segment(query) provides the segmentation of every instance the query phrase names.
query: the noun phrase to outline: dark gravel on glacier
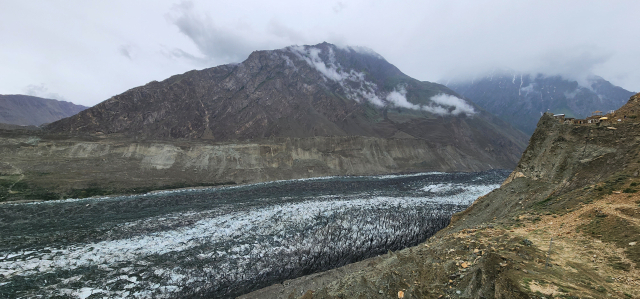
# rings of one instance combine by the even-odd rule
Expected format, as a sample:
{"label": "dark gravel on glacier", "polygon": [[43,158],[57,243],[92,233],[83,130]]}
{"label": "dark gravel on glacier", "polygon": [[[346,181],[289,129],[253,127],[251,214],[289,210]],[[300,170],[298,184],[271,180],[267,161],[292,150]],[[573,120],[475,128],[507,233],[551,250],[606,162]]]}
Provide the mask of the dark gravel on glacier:
{"label": "dark gravel on glacier", "polygon": [[506,171],[488,171],[477,173],[429,173],[406,175],[355,177],[337,177],[284,181],[223,188],[172,191],[133,196],[0,205],[0,298],[35,298],[39,296],[66,298],[130,298],[231,297],[292,278],[337,267],[380,254],[418,244],[448,224],[451,214],[465,209],[473,200],[499,186],[510,172]]}

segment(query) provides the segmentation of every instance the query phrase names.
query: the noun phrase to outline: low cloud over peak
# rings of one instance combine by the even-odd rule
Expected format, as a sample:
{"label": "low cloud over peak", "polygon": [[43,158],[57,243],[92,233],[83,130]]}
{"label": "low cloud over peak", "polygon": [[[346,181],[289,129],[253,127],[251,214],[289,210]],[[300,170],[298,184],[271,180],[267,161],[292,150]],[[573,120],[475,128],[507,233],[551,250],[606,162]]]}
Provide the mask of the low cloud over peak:
{"label": "low cloud over peak", "polygon": [[50,92],[48,88],[46,87],[44,83],[40,83],[42,84],[36,85],[32,84],[27,86],[23,89],[23,92],[27,95],[39,97],[49,99],[53,99],[63,101],[67,101],[64,97],[59,94],[54,92]]}
{"label": "low cloud over peak", "polygon": [[178,27],[180,32],[189,38],[195,45],[202,55],[213,60],[217,60],[237,62],[245,58],[255,48],[246,39],[241,36],[237,30],[233,30],[216,25],[210,16],[206,14],[199,14],[195,9],[195,5],[189,1],[184,1],[179,4],[175,5],[172,12],[166,16],[169,21]]}
{"label": "low cloud over peak", "polygon": [[395,107],[405,108],[415,110],[420,110],[443,116],[450,115],[457,116],[463,114],[467,116],[473,116],[476,112],[471,105],[466,102],[466,101],[455,96],[441,93],[430,98],[431,104],[425,105],[419,105],[411,103],[406,99],[407,92],[404,86],[400,85],[387,95],[385,99],[389,104]]}
{"label": "low cloud over peak", "polygon": [[36,5],[27,1],[16,1],[0,10],[0,28],[12,28],[1,32],[0,63],[5,71],[0,73],[0,93],[20,93],[26,85],[42,82],[72,100],[92,105],[133,87],[194,69],[241,62],[253,51],[278,49],[297,44],[315,44],[325,40],[336,45],[361,45],[373,49],[407,75],[422,81],[443,81],[447,78],[482,77],[495,67],[512,69],[524,74],[560,75],[583,83],[592,73],[628,90],[639,90],[640,74],[636,69],[640,62],[637,52],[640,42],[632,33],[640,31],[640,22],[636,22],[640,0],[603,1],[536,1],[531,0],[513,1],[498,0],[478,1],[407,1],[399,5],[392,1],[259,1],[251,0],[217,1],[167,0],[122,2],[66,0],[62,1],[41,1]]}
{"label": "low cloud over peak", "polygon": [[[352,69],[348,70],[346,69],[336,61],[334,51],[332,47],[328,47],[326,58],[324,59],[320,56],[322,49],[312,46],[291,46],[286,49],[291,52],[316,70],[327,80],[337,82],[343,89],[349,98],[359,102],[363,100],[367,101],[378,107],[382,107],[389,106],[424,111],[442,116],[449,115],[457,116],[463,114],[468,116],[472,116],[476,113],[472,106],[464,100],[448,94],[439,94],[430,98],[431,103],[427,105],[420,105],[412,103],[407,99],[407,91],[405,85],[401,84],[395,87],[393,91],[389,92],[385,92],[380,89],[377,84],[367,80],[364,73]],[[366,51],[365,55],[372,55],[371,51]],[[373,52],[378,57],[383,59],[381,56]]]}

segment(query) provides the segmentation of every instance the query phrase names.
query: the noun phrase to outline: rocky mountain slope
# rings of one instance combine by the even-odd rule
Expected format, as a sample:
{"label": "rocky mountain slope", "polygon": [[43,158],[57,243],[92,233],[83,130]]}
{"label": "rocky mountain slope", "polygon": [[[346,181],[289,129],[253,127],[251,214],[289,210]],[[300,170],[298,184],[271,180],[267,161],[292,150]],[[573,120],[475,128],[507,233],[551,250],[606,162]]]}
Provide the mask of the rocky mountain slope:
{"label": "rocky mountain slope", "polygon": [[275,285],[246,295],[241,298],[640,298],[640,196],[637,192],[640,188],[640,94],[635,94],[613,117],[622,119],[610,125],[585,124],[579,125],[561,123],[550,114],[543,115],[533,136],[517,167],[500,188],[478,199],[469,209],[454,216],[450,225],[423,244],[329,271]]}
{"label": "rocky mountain slope", "polygon": [[407,76],[370,49],[342,48],[324,43],[317,45],[255,52],[243,63],[190,72],[129,90],[75,115],[50,124],[40,131],[0,127],[0,201],[37,200],[139,192],[170,188],[250,183],[335,175],[363,175],[431,171],[478,171],[492,169],[513,169],[526,144],[526,135],[461,97],[443,85],[415,80]]}
{"label": "rocky mountain slope", "polygon": [[76,114],[88,108],[84,106],[74,104],[70,102],[47,99],[32,96],[22,95],[0,95],[0,123],[24,126],[38,126],[46,123],[50,123]]}
{"label": "rocky mountain slope", "polygon": [[519,74],[513,72],[497,71],[493,74],[482,78],[466,81],[451,80],[446,85],[464,96],[468,98],[481,107],[501,118],[527,134],[532,134],[542,113],[547,112],[559,114],[564,114],[568,117],[583,118],[590,116],[595,110],[606,112],[617,109],[623,105],[634,93],[614,85],[600,77],[591,77],[584,87],[576,81],[565,79],[559,76],[554,76]]}
{"label": "rocky mountain slope", "polygon": [[[419,81],[409,77],[371,50],[358,48],[339,48],[326,42],[312,46],[293,46],[278,50],[253,52],[243,63],[232,65],[224,65],[174,76],[161,82],[153,82],[118,95],[72,117],[55,122],[47,127],[50,132],[77,134],[120,134],[141,139],[196,139],[223,142],[239,140],[259,140],[278,137],[357,136],[404,139],[422,139],[446,146],[455,146],[467,155],[505,161],[520,154],[526,142],[525,136],[502,121],[462,98],[443,85]],[[516,159],[510,163],[501,163],[495,167],[515,166]]]}

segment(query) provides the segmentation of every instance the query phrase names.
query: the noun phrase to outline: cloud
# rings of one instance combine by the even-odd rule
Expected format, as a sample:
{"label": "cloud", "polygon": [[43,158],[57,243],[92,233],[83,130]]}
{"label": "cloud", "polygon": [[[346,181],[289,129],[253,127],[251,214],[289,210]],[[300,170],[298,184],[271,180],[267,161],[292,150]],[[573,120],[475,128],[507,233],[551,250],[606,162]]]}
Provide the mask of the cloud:
{"label": "cloud", "polygon": [[23,87],[23,92],[28,95],[44,98],[49,99],[54,99],[63,101],[67,101],[64,97],[57,93],[51,92],[50,93],[48,89],[43,82],[39,85],[29,85],[24,88]]}
{"label": "cloud", "polygon": [[390,103],[396,107],[411,109],[416,110],[422,110],[421,106],[411,103],[406,99],[406,90],[403,85],[395,89],[387,95],[385,99]]}
{"label": "cloud", "polygon": [[447,107],[451,107],[454,109],[451,111],[446,110],[451,114],[455,116],[456,115],[464,114],[470,116],[476,113],[472,106],[462,99],[458,98],[458,97],[446,94],[441,94],[431,97],[431,101],[438,105]]}
{"label": "cloud", "polygon": [[[236,31],[230,29],[217,26],[213,21],[210,16],[206,14],[202,15],[197,13],[193,3],[189,1],[184,1],[173,7],[173,12],[165,16],[170,22],[177,26],[180,32],[189,38],[203,55],[212,60],[218,60],[230,62],[238,62],[245,59],[256,47]],[[179,49],[175,52],[180,57],[189,57],[184,50]],[[190,56],[195,58],[195,55]]]}
{"label": "cloud", "polygon": [[173,48],[175,49],[165,49],[161,52],[166,56],[172,58],[182,58],[192,62],[193,63],[201,65],[206,65],[210,63],[210,59],[205,57],[199,57],[178,48]]}
{"label": "cloud", "polygon": [[[358,102],[365,100],[379,107],[391,106],[415,110],[421,110],[440,115],[452,115],[456,116],[462,114],[470,116],[476,113],[472,106],[465,101],[457,97],[445,94],[441,94],[434,96],[430,99],[433,104],[427,105],[419,105],[409,102],[406,97],[407,93],[406,87],[403,85],[396,86],[393,91],[384,94],[375,83],[366,80],[366,75],[361,72],[357,72],[353,70],[345,71],[341,65],[335,59],[335,54],[333,48],[329,47],[325,58],[321,57],[322,49],[310,46],[293,46],[285,48],[322,74],[325,81],[330,80],[338,83],[346,93],[347,97]],[[370,55],[383,59],[380,55],[367,48],[359,48],[360,53],[364,53]],[[337,48],[341,51],[347,51],[356,50],[350,47],[344,48]]]}
{"label": "cloud", "polygon": [[335,13],[339,13],[345,9],[346,7],[346,5],[340,1],[339,0],[332,8],[332,9]]}
{"label": "cloud", "polygon": [[271,19],[267,26],[267,32],[276,37],[278,37],[287,41],[291,44],[302,44],[307,43],[305,36],[302,33],[295,30],[284,25],[276,19]]}
{"label": "cloud", "polygon": [[200,14],[192,1],[185,1],[173,6],[171,13],[165,15],[167,20],[178,28],[179,32],[186,36],[196,47],[202,56],[197,55],[180,48],[176,48],[166,52],[171,56],[177,58],[185,58],[195,63],[209,66],[221,63],[236,63],[246,59],[252,51],[279,48],[295,44],[307,43],[307,39],[303,33],[285,25],[273,17],[262,27],[263,31],[254,31],[252,26],[239,20],[239,24],[235,26],[228,26],[229,22],[225,23],[227,27],[222,26],[213,20],[209,14]]}
{"label": "cloud", "polygon": [[335,63],[335,57],[332,49],[330,47],[328,55],[329,59],[328,64],[320,57],[321,49],[313,47],[296,46],[288,47],[289,51],[290,50],[300,58],[307,62],[311,66],[313,67],[327,78],[334,81],[339,82],[349,79],[351,75],[342,71],[338,71],[338,69]]}
{"label": "cloud", "polygon": [[611,50],[592,43],[566,44],[559,43],[558,45],[542,45],[538,48],[508,51],[504,48],[515,48],[508,45],[501,46],[495,43],[495,54],[487,50],[483,51],[488,53],[476,53],[467,57],[458,54],[458,61],[447,71],[443,71],[439,81],[444,82],[449,80],[458,81],[470,81],[476,78],[488,77],[495,73],[537,76],[539,74],[549,77],[554,76],[560,76],[565,79],[577,81],[583,87],[589,87],[590,78],[600,72],[617,54]]}
{"label": "cloud", "polygon": [[472,106],[465,101],[457,97],[446,94],[439,94],[430,98],[432,104],[428,105],[418,105],[409,102],[406,97],[407,92],[404,86],[401,85],[397,87],[385,97],[386,101],[393,106],[415,110],[420,110],[443,116],[448,115],[452,115],[456,116],[462,114],[469,116],[473,115],[476,113]]}
{"label": "cloud", "polygon": [[132,47],[129,45],[122,45],[118,48],[118,52],[123,56],[129,59],[130,60],[132,60]]}
{"label": "cloud", "polygon": [[599,66],[605,64],[612,56],[613,54],[594,45],[582,45],[561,49],[548,50],[532,60],[535,64],[525,66],[525,72],[532,74],[540,73],[549,76],[559,75],[565,78],[575,80],[582,86],[589,87],[589,78],[594,75],[594,70]]}
{"label": "cloud", "polygon": [[[577,81],[581,87],[591,88],[594,75],[600,67],[608,62],[613,57],[611,53],[597,46],[583,44],[583,45],[568,47],[560,47],[520,56],[516,54],[517,60],[507,59],[504,61],[495,62],[492,66],[487,65],[471,67],[465,71],[457,70],[441,78],[440,82],[464,82],[486,77],[490,78],[495,75],[513,75],[513,82],[518,81],[517,77],[529,76],[534,78],[539,75],[547,77],[559,76],[567,80]],[[527,88],[523,86],[520,92],[528,92]]]}

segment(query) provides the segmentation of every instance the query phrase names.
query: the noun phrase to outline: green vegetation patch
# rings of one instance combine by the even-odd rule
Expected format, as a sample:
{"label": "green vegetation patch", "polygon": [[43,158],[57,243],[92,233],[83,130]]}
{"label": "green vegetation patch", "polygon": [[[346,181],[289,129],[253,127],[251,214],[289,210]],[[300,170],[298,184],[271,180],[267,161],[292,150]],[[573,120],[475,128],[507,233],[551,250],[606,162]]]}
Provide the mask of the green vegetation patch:
{"label": "green vegetation patch", "polygon": [[640,211],[639,209],[629,208],[617,208],[616,210],[627,216],[635,218],[640,218]]}
{"label": "green vegetation patch", "polygon": [[14,184],[20,179],[20,175],[11,175],[7,176],[0,176],[0,201],[4,201],[8,200],[11,196],[13,192],[11,192],[11,190]]}
{"label": "green vegetation patch", "polygon": [[236,182],[210,183],[192,183],[180,182],[177,183],[159,186],[143,186],[125,189],[106,188],[95,185],[87,188],[77,189],[72,189],[64,194],[64,198],[85,198],[95,196],[120,195],[125,194],[142,194],[158,190],[164,190],[197,187],[210,187],[224,185],[234,185]]}
{"label": "green vegetation patch", "polygon": [[[640,243],[640,229],[632,223],[624,219],[614,215],[607,215],[605,218],[601,212],[595,210],[582,215],[592,220],[587,224],[579,227],[583,233],[602,240],[602,241],[615,244],[618,248],[623,248],[626,256],[636,264],[640,264],[640,246],[636,245],[629,245],[633,242]],[[626,267],[623,262],[616,266],[623,270]]]}
{"label": "green vegetation patch", "polygon": [[631,267],[631,265],[632,264],[623,262],[620,257],[615,256],[611,256],[607,258],[608,264],[608,265],[617,270],[629,271]]}
{"label": "green vegetation patch", "polygon": [[26,180],[21,180],[16,182],[12,185],[10,190],[5,189],[3,193],[0,193],[0,200],[24,199],[25,200],[50,200],[61,199],[60,195],[53,191],[36,185]]}
{"label": "green vegetation patch", "polygon": [[73,198],[86,198],[96,196],[103,196],[133,194],[143,194],[153,191],[197,187],[211,187],[223,185],[234,185],[236,182],[210,183],[203,182],[195,183],[180,182],[171,184],[155,186],[143,186],[127,188],[121,188],[109,187],[98,184],[93,184],[85,188],[78,188],[63,190],[56,188],[45,188],[26,180],[22,180],[17,182],[11,182],[9,186],[13,185],[10,192],[1,186],[9,184],[0,180],[3,183],[0,186],[0,201],[15,200],[30,200],[43,201]]}

